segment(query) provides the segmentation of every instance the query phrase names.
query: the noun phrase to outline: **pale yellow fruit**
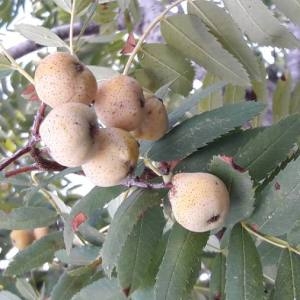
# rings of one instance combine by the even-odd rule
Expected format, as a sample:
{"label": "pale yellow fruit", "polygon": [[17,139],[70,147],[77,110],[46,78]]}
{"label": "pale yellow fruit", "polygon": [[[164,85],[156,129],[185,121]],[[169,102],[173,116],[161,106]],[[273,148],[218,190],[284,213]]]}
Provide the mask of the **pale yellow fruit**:
{"label": "pale yellow fruit", "polygon": [[123,129],[129,131],[133,130],[140,126],[144,117],[144,98],[142,89],[138,82],[133,78],[123,75],[119,75],[109,79],[100,82],[95,101],[95,107],[96,113],[101,123],[107,127],[114,127]]}
{"label": "pale yellow fruit", "polygon": [[200,173],[180,173],[173,176],[172,181],[172,187],[169,192],[169,196],[175,220],[186,229],[196,232],[203,232],[218,228],[222,226],[229,211],[230,200],[229,193],[224,183],[217,177],[211,174],[198,172]]}
{"label": "pale yellow fruit", "polygon": [[86,163],[81,166],[85,174],[91,181],[93,183],[98,186],[105,187],[117,185],[129,175],[133,171],[136,166],[139,154],[139,146],[138,144],[131,134],[124,130],[117,128],[100,128],[97,132],[95,139],[94,156]]}
{"label": "pale yellow fruit", "polygon": [[36,69],[34,79],[35,83],[35,87],[37,94],[42,101],[52,107],[55,107],[64,103],[71,102],[78,102],[88,104],[94,101],[97,90],[97,83],[93,73],[74,56],[70,54],[62,52],[58,52],[49,55],[42,59]]}
{"label": "pale yellow fruit", "polygon": [[143,121],[140,126],[136,130],[132,131],[133,136],[138,139],[146,140],[155,141],[159,139],[167,132],[169,125],[167,112],[163,102],[156,97],[152,96],[145,99],[145,115]]}
{"label": "pale yellow fruit", "polygon": [[93,108],[81,103],[65,103],[53,109],[46,117],[42,123],[40,129],[41,138],[49,150],[50,154],[54,160],[63,165],[69,167],[74,167],[79,166],[88,160],[91,154],[91,150],[94,142],[94,133],[97,129],[97,118]]}
{"label": "pale yellow fruit", "polygon": [[38,227],[40,228],[35,228],[33,229],[33,233],[35,240],[38,240],[42,238],[47,235],[48,235],[49,231],[48,227]]}
{"label": "pale yellow fruit", "polygon": [[20,229],[22,230],[12,230],[10,234],[11,241],[13,245],[14,246],[20,250],[22,250],[28,246],[34,241],[34,237],[33,232],[32,230],[26,230]]}

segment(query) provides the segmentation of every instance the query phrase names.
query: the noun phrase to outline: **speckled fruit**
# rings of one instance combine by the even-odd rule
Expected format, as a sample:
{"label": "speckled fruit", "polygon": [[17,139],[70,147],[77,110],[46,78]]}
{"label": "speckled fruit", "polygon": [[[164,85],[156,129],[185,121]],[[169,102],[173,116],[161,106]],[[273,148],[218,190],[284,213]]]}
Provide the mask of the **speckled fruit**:
{"label": "speckled fruit", "polygon": [[179,173],[172,177],[172,187],[169,192],[169,197],[171,204],[174,217],[178,223],[188,230],[196,232],[204,232],[221,227],[228,213],[230,201],[229,193],[224,183],[217,177],[208,173],[202,173]]}
{"label": "speckled fruit", "polygon": [[95,78],[91,71],[74,56],[63,52],[56,52],[58,53],[51,54],[44,58],[39,64],[36,69],[34,79],[36,92],[40,99],[51,107],[55,107],[63,103],[72,102],[78,102],[88,104],[94,101],[97,90],[97,83]]}
{"label": "speckled fruit", "polygon": [[144,98],[142,89],[138,82],[133,78],[123,75],[119,75],[109,79],[100,82],[95,101],[95,109],[100,122],[107,127],[114,127],[123,129],[129,131],[133,130],[140,126],[144,117]]}
{"label": "speckled fruit", "polygon": [[146,140],[155,141],[159,139],[167,132],[169,124],[167,112],[163,102],[156,97],[152,96],[145,99],[145,115],[140,127],[133,131],[132,132],[133,136],[138,139]]}
{"label": "speckled fruit", "polygon": [[42,238],[47,235],[48,235],[49,231],[48,227],[41,227],[37,228],[34,228],[33,233],[35,239],[38,240]]}
{"label": "speckled fruit", "polygon": [[133,171],[136,166],[139,154],[139,146],[138,144],[131,134],[124,130],[116,128],[102,128],[97,131],[95,138],[94,156],[86,163],[81,166],[85,174],[91,181],[93,183],[98,186],[105,187],[117,185],[129,175]]}
{"label": "speckled fruit", "polygon": [[47,115],[40,128],[40,132],[41,138],[49,150],[50,154],[54,160],[63,165],[69,167],[74,167],[79,166],[88,160],[91,154],[91,150],[94,142],[94,133],[97,128],[97,118],[93,108],[87,106],[81,103],[66,103],[55,108]]}
{"label": "speckled fruit", "polygon": [[14,246],[20,250],[22,250],[28,246],[34,241],[34,237],[33,232],[32,230],[25,230],[21,229],[23,230],[12,230],[10,234],[11,241],[13,245]]}

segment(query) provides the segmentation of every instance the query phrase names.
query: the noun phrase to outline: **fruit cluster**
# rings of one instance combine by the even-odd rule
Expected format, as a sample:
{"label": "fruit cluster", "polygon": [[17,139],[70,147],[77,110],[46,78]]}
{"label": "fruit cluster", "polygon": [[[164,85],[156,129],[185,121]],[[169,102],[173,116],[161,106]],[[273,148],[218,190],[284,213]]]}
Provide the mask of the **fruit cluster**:
{"label": "fruit cluster", "polygon": [[[38,96],[45,103],[53,108],[41,124],[40,131],[41,139],[45,144],[54,160],[63,165],[69,167],[81,166],[85,174],[95,185],[105,187],[118,185],[135,169],[139,155],[139,145],[136,139],[142,139],[155,141],[162,137],[168,129],[168,116],[164,105],[159,99],[152,95],[144,95],[143,89],[136,80],[128,76],[120,75],[100,82],[98,86],[95,78],[91,71],[74,56],[66,53],[59,52],[50,55],[43,59],[38,66],[35,73],[35,85]],[[169,196],[175,220],[188,230],[199,232],[211,230],[219,227],[223,224],[229,209],[229,193],[224,183],[214,175],[206,173],[181,173],[173,176]]]}
{"label": "fruit cluster", "polygon": [[144,97],[143,89],[136,80],[128,76],[120,75],[100,82],[98,86],[95,78],[91,71],[74,56],[67,53],[58,52],[45,57],[39,64],[35,73],[35,88],[40,99],[52,108],[41,125],[40,130],[41,139],[45,144],[54,160],[63,165],[69,167],[81,166],[85,174],[95,185],[104,187],[117,185],[131,173],[136,166],[139,154],[139,144],[135,139],[156,140],[162,137],[168,129],[168,119],[165,107],[161,101],[154,96]]}

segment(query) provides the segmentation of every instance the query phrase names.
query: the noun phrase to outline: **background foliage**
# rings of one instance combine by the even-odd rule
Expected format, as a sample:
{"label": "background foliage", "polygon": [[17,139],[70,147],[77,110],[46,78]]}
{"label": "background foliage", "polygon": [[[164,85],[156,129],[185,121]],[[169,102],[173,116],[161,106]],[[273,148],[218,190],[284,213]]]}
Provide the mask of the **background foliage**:
{"label": "background foliage", "polygon": [[[172,167],[169,161],[178,162],[171,172],[190,172],[209,171],[222,179],[230,190],[231,208],[224,228],[218,232],[195,233],[187,231],[174,221],[167,198],[167,189],[158,190],[122,187],[102,188],[96,187],[86,194],[78,194],[68,176],[79,169],[66,169],[60,172],[31,172],[8,176],[14,170],[32,164],[31,156],[23,156],[1,172],[0,195],[0,234],[1,248],[0,259],[4,262],[11,252],[10,230],[49,226],[51,232],[8,260],[10,264],[1,266],[0,281],[0,299],[71,299],[75,300],[92,299],[213,299],[246,300],[256,299],[300,299],[300,169],[299,146],[300,124],[299,41],[296,37],[299,23],[300,1],[225,0],[221,1],[139,1],[135,0],[101,1],[77,0],[75,9],[74,38],[74,50],[81,60],[90,66],[98,81],[124,71],[137,79],[146,90],[154,92],[163,99],[168,110],[171,127],[169,133],[156,143],[141,143],[141,156],[136,174],[146,175],[153,170],[162,172],[156,179],[161,182],[164,174],[162,166]],[[0,5],[0,26],[21,33],[28,40],[0,53],[1,98],[0,107],[0,153],[3,160],[10,156],[27,143],[34,117],[40,105],[31,93],[27,80],[9,59],[8,53],[32,76],[38,59],[57,49],[65,51],[69,48],[69,28],[72,0],[32,1],[31,17],[40,20],[40,26],[19,23],[12,27],[15,18],[28,7],[28,1],[4,1]],[[272,62],[265,59],[266,48],[273,55]],[[8,32],[0,37],[3,42],[11,36]],[[187,4],[185,11],[179,2]]]}

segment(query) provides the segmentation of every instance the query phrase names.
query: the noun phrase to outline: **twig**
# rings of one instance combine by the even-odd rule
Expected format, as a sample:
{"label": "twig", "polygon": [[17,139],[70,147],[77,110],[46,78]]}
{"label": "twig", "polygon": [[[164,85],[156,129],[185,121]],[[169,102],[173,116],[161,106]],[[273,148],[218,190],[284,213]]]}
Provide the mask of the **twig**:
{"label": "twig", "polygon": [[187,1],[185,0],[178,0],[173,3],[167,8],[151,22],[145,30],[141,37],[139,39],[137,43],[130,56],[129,57],[124,69],[123,74],[126,75],[128,74],[130,67],[136,55],[143,43],[146,38],[149,34],[158,24],[170,10],[174,7],[178,5],[182,2]]}
{"label": "twig", "polygon": [[21,167],[17,169],[10,171],[6,172],[4,176],[7,177],[5,178],[11,177],[24,173],[33,171],[38,170],[39,170],[39,168],[38,164],[35,163],[35,164],[23,167]]}
{"label": "twig", "polygon": [[248,232],[252,235],[253,235],[259,239],[264,241],[277,247],[284,249],[288,249],[288,250],[297,254],[300,255],[300,250],[290,245],[287,241],[271,236],[265,235],[257,231],[253,230],[250,226],[243,222],[241,222],[242,227]]}
{"label": "twig", "polygon": [[70,54],[72,55],[74,54],[73,39],[73,28],[75,12],[76,4],[76,0],[73,0],[72,3],[71,13],[70,20],[70,25],[69,38],[69,42]]}
{"label": "twig", "polygon": [[44,103],[42,103],[35,117],[31,132],[32,136],[35,140],[39,138],[39,130],[41,123],[43,120],[45,116],[46,104]]}
{"label": "twig", "polygon": [[0,49],[1,51],[10,62],[11,64],[11,68],[17,71],[22,75],[31,83],[34,85],[34,79],[21,67],[20,66],[10,54],[0,43]]}
{"label": "twig", "polygon": [[130,177],[121,182],[121,184],[130,188],[131,187],[136,187],[148,189],[169,189],[173,186],[169,183],[163,183],[165,182],[159,183],[154,183],[142,181],[137,177],[135,178],[130,178]]}
{"label": "twig", "polygon": [[0,171],[1,171],[15,161],[22,156],[30,152],[32,148],[32,146],[27,144],[27,145],[19,149],[10,157],[6,159],[0,163]]}
{"label": "twig", "polygon": [[[21,58],[22,57],[41,48],[43,48],[43,46],[35,43],[35,42],[28,40],[25,41],[20,43],[15,46],[12,47],[7,50],[10,55],[15,59]],[[69,36],[70,27],[68,23],[67,25],[61,25],[53,28],[52,31],[57,34],[60,38],[64,40],[68,38]],[[98,24],[91,22],[86,28],[83,32],[84,36],[94,35],[99,33],[100,26]],[[80,34],[82,27],[82,23],[78,22],[73,25],[73,36],[77,36]]]}

